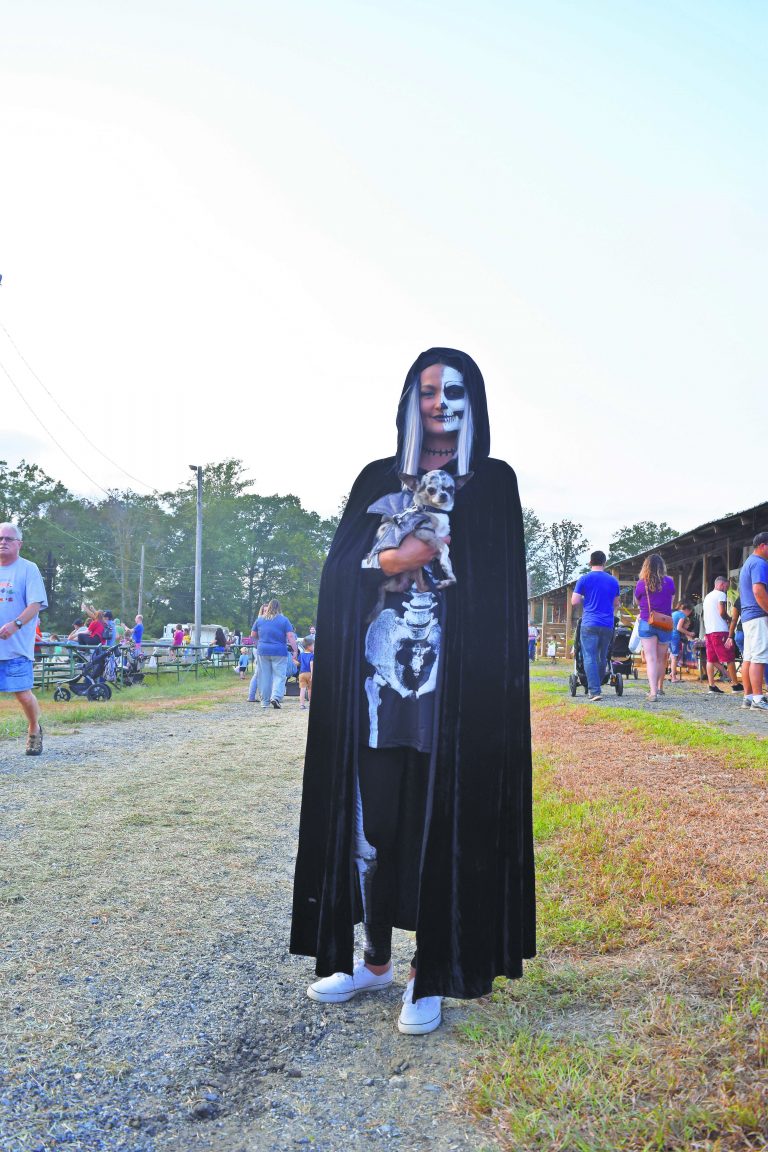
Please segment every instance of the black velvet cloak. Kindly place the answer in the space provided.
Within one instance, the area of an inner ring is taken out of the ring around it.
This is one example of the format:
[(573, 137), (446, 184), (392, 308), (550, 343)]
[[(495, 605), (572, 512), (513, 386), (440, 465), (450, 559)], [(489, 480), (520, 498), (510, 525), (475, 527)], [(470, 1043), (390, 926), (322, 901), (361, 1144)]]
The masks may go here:
[(494, 976), (521, 977), (523, 959), (535, 955), (535, 928), (527, 629), (527, 589), (522, 518), (515, 474), (506, 463), (489, 458), (490, 436), (483, 378), (471, 358), (456, 350), (436, 348), (422, 354), (408, 372), (398, 412), (398, 457), (371, 462), (356, 480), (327, 558), (320, 585), (314, 670), (294, 892), (291, 953), (315, 956), (318, 977), (353, 969), (354, 926), (363, 913), (354, 854), (357, 747), (365, 713), (363, 623), (376, 597), (380, 571), (361, 572), (361, 561), (371, 549), (381, 518), (366, 511), (371, 504), (398, 489), (407, 394), (416, 375), (432, 364), (443, 363), (462, 371), (474, 422), (471, 480), (457, 492), (451, 522), (450, 553), (458, 584), (447, 589), (427, 808), (419, 873), (414, 879), (417, 899), (406, 899), (394, 926), (417, 931), (418, 961), (414, 998), (435, 994), (471, 999), (489, 993)]

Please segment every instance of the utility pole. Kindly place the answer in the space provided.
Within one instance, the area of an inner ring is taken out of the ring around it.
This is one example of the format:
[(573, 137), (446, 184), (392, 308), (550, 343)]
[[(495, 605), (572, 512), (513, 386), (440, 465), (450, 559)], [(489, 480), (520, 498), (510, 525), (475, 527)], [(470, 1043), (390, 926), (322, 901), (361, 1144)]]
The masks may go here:
[(144, 576), (145, 546), (142, 542), (141, 548), (140, 567), (138, 601), (138, 606), (137, 611), (140, 616), (143, 611), (142, 607), (143, 603)]
[(201, 596), (202, 574), (202, 488), (203, 468), (199, 466), (189, 465), (191, 471), (196, 472), (197, 482), (197, 507), (195, 553), (194, 631), (194, 646), (199, 649), (201, 641)]

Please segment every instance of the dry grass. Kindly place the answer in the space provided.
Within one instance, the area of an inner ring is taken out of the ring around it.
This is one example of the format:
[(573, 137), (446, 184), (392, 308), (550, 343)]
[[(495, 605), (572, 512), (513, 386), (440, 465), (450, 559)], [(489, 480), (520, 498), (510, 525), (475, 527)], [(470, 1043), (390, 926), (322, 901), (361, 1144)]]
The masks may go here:
[(598, 1152), (614, 1148), (722, 1152), (768, 1145), (768, 997), (766, 993), (766, 914), (768, 910), (768, 799), (764, 761), (755, 756), (755, 740), (700, 735), (707, 751), (653, 735), (629, 715), (611, 716), (560, 704), (548, 693), (534, 704), (541, 954), (521, 984), (501, 984), (490, 1016), (476, 1023), (470, 1034), (480, 1051), (469, 1092), (477, 1114), (493, 1118), (505, 1148)]

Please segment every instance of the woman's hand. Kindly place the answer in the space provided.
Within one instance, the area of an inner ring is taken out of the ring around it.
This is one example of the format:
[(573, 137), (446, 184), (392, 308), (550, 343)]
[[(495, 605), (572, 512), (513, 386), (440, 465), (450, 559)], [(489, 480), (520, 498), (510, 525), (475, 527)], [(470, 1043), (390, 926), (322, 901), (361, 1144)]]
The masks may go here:
[(379, 563), (382, 571), (388, 576), (396, 575), (406, 571), (427, 565), (439, 554), (439, 548), (435, 544), (420, 539), (411, 533), (404, 537), (397, 549), (386, 549), (379, 553)]

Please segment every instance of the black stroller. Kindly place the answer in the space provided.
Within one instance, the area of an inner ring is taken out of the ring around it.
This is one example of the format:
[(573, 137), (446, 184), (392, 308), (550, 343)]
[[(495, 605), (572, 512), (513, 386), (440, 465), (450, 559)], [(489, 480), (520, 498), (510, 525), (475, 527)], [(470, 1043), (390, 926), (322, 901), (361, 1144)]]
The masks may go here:
[[(610, 684), (615, 690), (617, 696), (623, 696), (624, 673), (623, 669), (626, 665), (626, 658), (622, 656), (620, 646), (616, 656), (617, 666), (613, 667), (614, 654), (617, 650), (618, 634), (626, 631), (626, 629), (619, 629), (614, 632), (609, 649), (606, 665), (601, 675), (601, 685)], [(581, 629), (582, 623), (581, 618), (577, 623), (574, 641), (574, 671), (569, 677), (569, 686), (571, 696), (575, 697), (580, 685), (588, 693), (588, 684), (583, 661), (583, 653), (581, 643)], [(629, 632), (623, 642), (626, 646), (626, 655), (629, 659), (631, 666), (631, 655), (628, 648)]]
[(144, 663), (147, 658), (144, 654), (137, 654), (134, 648), (123, 649), (121, 660), (121, 673), (120, 678), (124, 686), (129, 686), (143, 683), (145, 676), (143, 669)]
[(69, 701), (73, 694), (94, 701), (107, 701), (112, 697), (112, 691), (105, 678), (105, 673), (108, 659), (115, 654), (118, 644), (107, 647), (100, 645), (89, 649), (75, 651), (74, 658), (79, 667), (76, 676), (56, 687), (52, 697), (56, 701)]
[[(635, 665), (635, 658), (629, 647), (631, 635), (631, 630), (623, 626), (618, 626), (615, 630), (609, 660), (613, 675), (624, 680), (631, 678), (638, 679), (638, 671)], [(622, 694), (617, 687), (617, 694)]]

